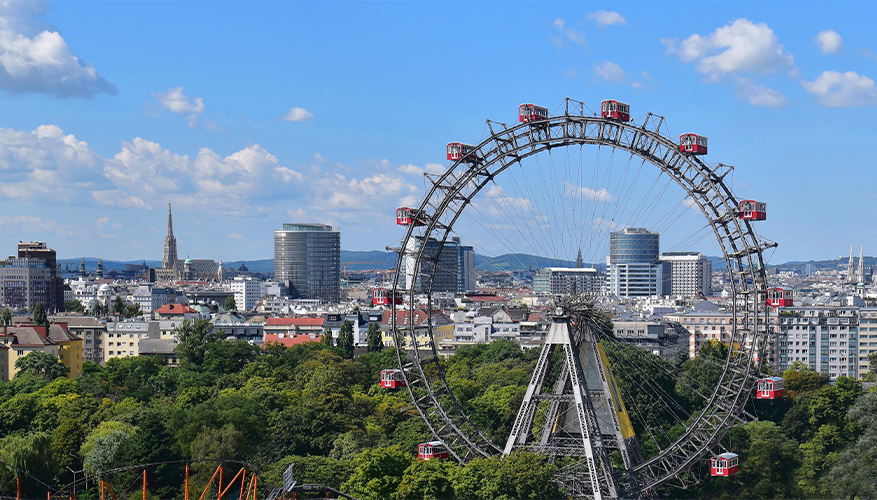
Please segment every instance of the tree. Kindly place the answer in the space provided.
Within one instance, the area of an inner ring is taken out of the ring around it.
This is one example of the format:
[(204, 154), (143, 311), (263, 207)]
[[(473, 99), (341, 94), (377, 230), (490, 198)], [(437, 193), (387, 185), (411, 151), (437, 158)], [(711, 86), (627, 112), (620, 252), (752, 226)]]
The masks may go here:
[(126, 305), (124, 301), (121, 296), (122, 295), (117, 295), (113, 303), (112, 310), (114, 313), (123, 314), (126, 310)]
[(427, 461), (418, 461), (409, 466), (406, 470), (396, 492), (396, 498), (401, 500), (428, 499), (432, 500), (447, 499), (454, 499), (453, 479), (457, 472), (458, 466), (452, 462), (439, 460), (429, 460)]
[(4, 309), (0, 315), (0, 326), (10, 326), (12, 322), (12, 316), (8, 308), (4, 308)]
[(793, 474), (799, 462), (799, 451), (797, 443), (784, 435), (774, 422), (760, 421), (750, 423), (745, 426), (749, 439), (750, 446), (742, 455), (739, 480), (744, 486), (738, 495), (743, 498), (780, 498), (799, 497)]
[[(838, 462), (828, 476), (832, 489), (830, 495), (839, 498), (877, 498), (877, 482), (873, 481), (877, 474), (877, 392), (868, 392), (859, 398), (856, 403), (847, 414), (847, 418), (861, 428), (863, 432), (856, 442), (841, 453)], [(871, 364), (872, 370), (875, 365)]]
[(237, 307), (236, 302), (234, 296), (227, 296), (224, 302), (224, 308), (228, 311), (237, 311)]
[(93, 303), (91, 314), (96, 317), (100, 317), (105, 315), (108, 311), (107, 307), (103, 303), (99, 301), (95, 301), (94, 305)]
[(224, 339), (224, 334), (222, 330), (212, 330), (213, 325), (206, 320), (200, 319), (193, 322), (187, 320), (181, 325), (174, 330), (178, 336), (179, 342), (175, 349), (175, 353), (180, 361), (181, 366), (200, 371), (206, 355), (208, 346), (211, 342), (219, 341)]
[(331, 328), (327, 325), (323, 330), (321, 340), (322, 343), (329, 346), (333, 346), (334, 344), (333, 334)]
[(64, 301), (64, 310), (70, 312), (76, 312), (83, 313), (85, 312), (85, 308), (82, 303), (78, 300), (70, 300), (68, 301)]
[(411, 456), (403, 451), (398, 445), (393, 447), (375, 448), (366, 450), (355, 456), (351, 462), (353, 471), (349, 478), (342, 486), (341, 490), (361, 500), (380, 500), (394, 498), (396, 490), (403, 478), (405, 472), (412, 462)]
[(56, 378), (66, 376), (69, 371), (69, 368), (60, 363), (56, 357), (42, 351), (33, 351), (28, 354), (17, 359), (15, 363), (15, 367), (20, 370), (15, 377), (25, 374), (29, 374), (40, 377), (47, 380), (53, 380)]
[(369, 324), (367, 332), (367, 352), (380, 352), (384, 347), (379, 324), (374, 322)]
[(128, 304), (125, 308), (124, 315), (129, 318), (133, 318), (133, 317), (142, 315), (143, 314), (139, 304)]
[(877, 382), (877, 351), (868, 354), (869, 371), (862, 377), (863, 381), (868, 382)]
[(338, 347), (341, 347), (342, 355), (345, 359), (353, 359), (354, 345), (353, 328), (351, 322), (345, 319), (340, 326), (338, 338)]
[(34, 307), (32, 317), (33, 321), (36, 325), (43, 326), (48, 326), (48, 319), (44, 307), (42, 303), (38, 302)]

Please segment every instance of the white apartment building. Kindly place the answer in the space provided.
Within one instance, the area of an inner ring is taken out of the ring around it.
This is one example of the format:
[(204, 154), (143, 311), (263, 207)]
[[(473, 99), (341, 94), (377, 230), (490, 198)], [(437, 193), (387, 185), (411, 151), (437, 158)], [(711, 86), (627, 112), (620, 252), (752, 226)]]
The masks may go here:
[(602, 286), (602, 281), (596, 269), (592, 268), (574, 268), (548, 267), (540, 271), (534, 278), (533, 292), (537, 294), (561, 295), (576, 294), (595, 295), (601, 292)]
[[(860, 312), (858, 307), (840, 307), (811, 306), (779, 308), (777, 321), (778, 367), (780, 371), (787, 369), (795, 362), (800, 362), (813, 371), (828, 374), (831, 379), (843, 376), (858, 378), (860, 374), (860, 347), (862, 340), (859, 336), (859, 316)], [(869, 317), (874, 314), (877, 319), (877, 307), (866, 311)], [(875, 330), (875, 343), (877, 343), (877, 330)], [(867, 365), (867, 355), (862, 355)], [(869, 329), (868, 342), (871, 334)]]
[(159, 323), (155, 321), (121, 321), (119, 322), (107, 322), (106, 327), (106, 333), (102, 337), (103, 360), (140, 355), (140, 350), (139, 344), (142, 339), (160, 339)]
[(265, 285), (262, 281), (248, 277), (236, 277), (228, 283), (229, 288), (234, 294), (235, 303), (239, 311), (250, 311), (264, 294)]
[(676, 296), (691, 297), (701, 294), (706, 297), (710, 296), (712, 292), (711, 286), (712, 264), (706, 256), (697, 252), (664, 252), (660, 260), (669, 264), (670, 278), (670, 295)]

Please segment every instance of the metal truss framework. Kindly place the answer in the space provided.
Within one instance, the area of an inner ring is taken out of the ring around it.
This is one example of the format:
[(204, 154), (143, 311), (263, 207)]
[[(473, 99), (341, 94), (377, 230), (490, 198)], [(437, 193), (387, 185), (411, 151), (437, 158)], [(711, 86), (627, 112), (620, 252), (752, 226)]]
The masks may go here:
[[(709, 166), (696, 157), (679, 152), (676, 142), (660, 133), (663, 117), (648, 113), (640, 124), (586, 116), (581, 102), (567, 99), (563, 115), (510, 127), (498, 122), (487, 122), (491, 135), (476, 146), (474, 153), (450, 165), (443, 174), (428, 177), (432, 184), (418, 208), (423, 226), (408, 225), (397, 264), (394, 288), (401, 291), (406, 287), (402, 272), (403, 260), (413, 258), (414, 289), (426, 290), (427, 311), (432, 310), (431, 295), (433, 276), (423, 271), (437, 266), (419, 266), (432, 260), (424, 252), (426, 245), (413, 245), (411, 240), (433, 238), (439, 242), (439, 251), (448, 239), (456, 221), (478, 193), (506, 169), (525, 158), (560, 147), (600, 145), (628, 152), (657, 167), (684, 190), (706, 218), (722, 250), (732, 288), (732, 329), (729, 354), (724, 364), (722, 375), (706, 405), (677, 440), (657, 455), (616, 474), (618, 483), (638, 485), (638, 491), (653, 491), (655, 486), (674, 481), (685, 487), (684, 473), (716, 445), (729, 428), (743, 420), (743, 410), (753, 386), (768, 338), (765, 277), (762, 252), (776, 244), (757, 237), (749, 221), (737, 217), (737, 201), (723, 181), (734, 167), (721, 164)], [(393, 305), (391, 320), (400, 367), (406, 368), (407, 385), (412, 401), (432, 433), (446, 444), (452, 456), (460, 462), (501, 453), (504, 448), (492, 441), (473, 424), (445, 381), (432, 333), (431, 321), (419, 326), (412, 324), (417, 307), (412, 299), (410, 306)], [(574, 464), (560, 471), (558, 479), (572, 494), (578, 489), (582, 464)]]

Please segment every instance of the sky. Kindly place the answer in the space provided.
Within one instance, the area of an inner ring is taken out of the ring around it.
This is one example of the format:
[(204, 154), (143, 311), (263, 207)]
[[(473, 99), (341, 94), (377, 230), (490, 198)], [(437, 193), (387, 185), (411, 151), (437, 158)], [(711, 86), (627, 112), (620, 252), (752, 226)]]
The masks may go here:
[[(381, 250), (403, 237), (393, 213), (397, 206), (417, 205), (424, 195), (424, 173), (446, 169), (445, 143), (481, 141), (487, 119), (514, 124), (519, 103), (531, 101), (556, 111), (566, 97), (583, 101), (593, 112), (606, 97), (628, 102), (635, 118), (651, 112), (665, 117), (669, 136), (693, 131), (709, 138), (708, 162), (735, 165), (731, 184), (736, 197), (768, 202), (768, 219), (756, 226), (760, 235), (779, 244), (770, 262), (834, 258), (863, 243), (867, 255), (877, 254), (874, 158), (877, 55), (873, 26), (877, 4), (866, 2), (611, 2), (9, 2), (0, 3), (0, 252), (13, 254), (17, 240), (45, 240), (61, 257), (96, 256), (117, 260), (160, 259), (168, 201), (172, 202), (179, 255), (230, 261), (273, 257), (273, 231), (286, 222), (324, 222), (340, 228), (344, 250)], [(477, 230), (461, 228), (462, 239), (484, 245), (483, 253), (502, 253), (478, 240)]]

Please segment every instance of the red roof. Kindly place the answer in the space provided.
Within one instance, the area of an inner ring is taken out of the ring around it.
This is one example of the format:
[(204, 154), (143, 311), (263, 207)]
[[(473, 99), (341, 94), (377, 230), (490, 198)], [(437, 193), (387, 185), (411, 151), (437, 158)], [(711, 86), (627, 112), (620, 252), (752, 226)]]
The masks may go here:
[(265, 326), (323, 326), (323, 318), (317, 318), (299, 317), (297, 318), (268, 318), (265, 323)]
[(310, 342), (320, 342), (322, 338), (322, 335), (318, 335), (312, 338), (308, 335), (296, 335), (291, 337), (285, 334), (283, 339), (276, 334), (265, 334), (264, 344), (277, 343), (289, 347)]
[(153, 311), (159, 314), (199, 314), (198, 311), (191, 308), (186, 305), (178, 304), (166, 304)]

